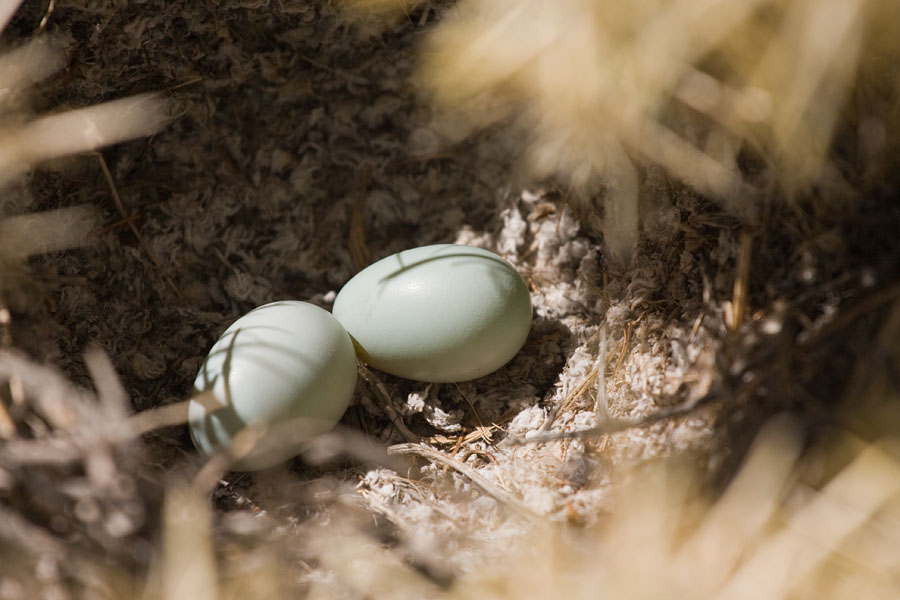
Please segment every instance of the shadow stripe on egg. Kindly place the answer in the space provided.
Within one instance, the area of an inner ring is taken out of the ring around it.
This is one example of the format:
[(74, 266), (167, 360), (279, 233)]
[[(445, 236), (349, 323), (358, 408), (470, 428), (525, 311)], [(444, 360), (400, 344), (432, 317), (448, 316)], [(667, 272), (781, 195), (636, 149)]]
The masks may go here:
[(240, 317), (225, 330), (210, 351), (194, 382), (194, 394), (209, 394), (213, 399), (208, 403), (192, 400), (188, 408), (190, 433), (195, 446), (208, 455), (231, 448), (237, 435), (249, 426), (257, 427), (264, 433), (251, 449), (230, 466), (235, 470), (257, 470), (273, 466), (298, 454), (311, 438), (332, 428), (342, 416), (351, 400), (356, 381), (357, 369), (356, 355), (349, 335), (332, 315), (320, 307), (301, 301), (280, 301), (261, 306)]
[(350, 335), (360, 358), (375, 368), (396, 376), (426, 382), (461, 382), (481, 377), (498, 369), (511, 360), (524, 344), (531, 326), (532, 308), (527, 285), (514, 267), (497, 255), (481, 248), (450, 244), (441, 244), (410, 249), (387, 257), (371, 265), (352, 278), (337, 295), (332, 313)]

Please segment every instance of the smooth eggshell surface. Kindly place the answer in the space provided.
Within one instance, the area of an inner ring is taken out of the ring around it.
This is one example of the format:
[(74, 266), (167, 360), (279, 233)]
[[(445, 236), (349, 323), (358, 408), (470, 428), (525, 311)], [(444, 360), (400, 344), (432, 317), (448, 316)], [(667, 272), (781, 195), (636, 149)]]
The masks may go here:
[(443, 244), (414, 248), (387, 257), (362, 270), (342, 288), (335, 300), (333, 313), (353, 338), (360, 358), (376, 368), (391, 374), (414, 380), (434, 382), (456, 382), (474, 379), (495, 371), (509, 361), (522, 347), (530, 330), (532, 311), (528, 289), (518, 272), (497, 254), (475, 247)]
[(219, 449), (231, 447), (236, 435), (248, 425), (259, 425), (262, 433), (250, 450), (231, 467), (237, 470), (254, 470), (267, 468), (295, 456), (312, 437), (333, 427), (349, 405), (356, 382), (356, 358), (352, 342), (341, 324), (327, 311), (312, 304), (296, 301), (280, 301), (261, 306), (244, 315), (228, 327), (213, 346), (194, 383), (196, 397), (189, 403), (189, 424), (191, 436), (196, 446), (209, 456)]

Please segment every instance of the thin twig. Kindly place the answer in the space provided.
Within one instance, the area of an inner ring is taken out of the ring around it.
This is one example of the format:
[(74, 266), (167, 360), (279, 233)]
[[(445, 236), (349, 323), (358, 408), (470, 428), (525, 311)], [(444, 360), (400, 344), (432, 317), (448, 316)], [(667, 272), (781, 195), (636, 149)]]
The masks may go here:
[(610, 419), (604, 424), (592, 428), (568, 432), (540, 433), (525, 438), (511, 435), (507, 438), (506, 442), (513, 445), (520, 445), (601, 436), (647, 426), (668, 419), (683, 416), (711, 403), (721, 396), (719, 390), (709, 392), (697, 400), (672, 407), (662, 409), (651, 415), (638, 419)]
[(753, 237), (749, 230), (745, 229), (740, 231), (739, 242), (739, 252), (737, 269), (734, 283), (733, 292), (731, 317), (729, 327), (733, 331), (737, 331), (742, 323), (747, 312), (749, 278), (751, 266)]
[(263, 426), (249, 425), (236, 433), (233, 437), (230, 445), (222, 448), (215, 452), (195, 476), (192, 482), (192, 488), (202, 495), (207, 495), (216, 487), (227, 470), (236, 462), (248, 456), (254, 449), (257, 443), (265, 436), (267, 428)]
[(529, 520), (540, 521), (540, 516), (535, 513), (522, 502), (500, 487), (480, 474), (473, 468), (447, 456), (431, 447), (419, 444), (396, 444), (387, 448), (388, 455), (417, 455), (455, 470), (466, 477), (490, 496), (499, 502), (508, 506), (521, 516)]
[(594, 405), (594, 410), (596, 423), (599, 427), (609, 420), (606, 380), (607, 344), (608, 340), (606, 324), (601, 327), (600, 334), (600, 340), (598, 346), (598, 354), (595, 367), (597, 386), (597, 390)]
[[(594, 366), (578, 384), (572, 392), (559, 402), (552, 406), (549, 414), (539, 429), (540, 432), (548, 431), (560, 414), (568, 410), (593, 384), (597, 377), (598, 369), (596, 362)], [(592, 341), (596, 334), (587, 341)], [(603, 370), (605, 374), (605, 364)]]
[(166, 273), (161, 263), (132, 220), (129, 220), (129, 216), (125, 210), (119, 195), (114, 181), (103, 155), (100, 151), (96, 151), (95, 153), (107, 183), (117, 210), (123, 220), (126, 220), (127, 224), (145, 252), (153, 263), (160, 271), (165, 281), (173, 291), (177, 297), (181, 298), (181, 293), (169, 276)]
[(392, 398), (384, 386), (367, 367), (360, 362), (358, 365), (358, 371), (360, 375), (381, 397), (382, 401), (381, 407), (392, 423), (405, 439), (411, 442), (416, 443), (421, 439), (409, 430), (402, 418), (393, 406)]
[(126, 428), (131, 435), (139, 436), (157, 429), (185, 424), (188, 420), (188, 407), (191, 399), (145, 410), (135, 414), (128, 418)]
[(45, 12), (39, 24), (38, 32), (42, 33), (46, 30), (55, 8), (56, 2), (55, 0), (50, 0), (48, 7)]
[(477, 422), (478, 422), (477, 429), (481, 434), (481, 436), (486, 443), (493, 445), (490, 428), (486, 426), (475, 406), (462, 390), (458, 384), (454, 382), (453, 384), (470, 408)]

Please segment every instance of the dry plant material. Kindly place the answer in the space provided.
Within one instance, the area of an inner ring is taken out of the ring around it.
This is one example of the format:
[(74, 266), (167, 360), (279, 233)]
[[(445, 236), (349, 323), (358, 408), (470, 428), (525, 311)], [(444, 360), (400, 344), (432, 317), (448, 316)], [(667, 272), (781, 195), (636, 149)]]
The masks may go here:
[(0, 220), (0, 256), (9, 259), (23, 259), (31, 255), (72, 249), (85, 243), (89, 238), (89, 234), (96, 228), (98, 221), (95, 209), (87, 204), (75, 207), (56, 209), (10, 217)]
[[(133, 220), (128, 217), (123, 205), (111, 173), (101, 152), (96, 152), (97, 159), (108, 186), (116, 208), (123, 222), (127, 224), (152, 262), (158, 269), (162, 270), (162, 265), (159, 259), (139, 231)], [(166, 274), (165, 280), (176, 296), (180, 295), (180, 291)]]
[[(85, 545), (114, 552), (116, 558), (108, 564), (126, 573), (142, 560), (126, 549), (146, 536), (147, 515), (154, 511), (152, 494), (146, 495), (146, 474), (135, 471), (137, 448), (134, 434), (127, 425), (127, 397), (106, 355), (95, 349), (86, 353), (85, 362), (94, 379), (95, 393), (71, 384), (54, 370), (34, 364), (22, 356), (7, 350), (0, 352), (0, 390), (13, 389), (13, 385), (21, 387), (21, 393), (0, 396), (12, 421), (10, 430), (0, 446), (0, 490), (10, 526), (0, 537), (4, 539), (3, 564), (6, 555), (24, 551), (37, 563), (46, 563), (55, 573), (49, 582), (36, 583), (39, 589), (63, 585), (80, 585), (85, 589), (114, 584), (100, 578), (89, 554), (76, 553), (60, 536), (60, 529), (83, 538)], [(0, 577), (13, 577), (14, 581), (28, 583), (29, 577), (0, 568)], [(46, 523), (56, 523), (55, 528), (46, 528)]]
[[(603, 597), (738, 598), (765, 598), (769, 600), (803, 597), (815, 591), (816, 597), (838, 598), (861, 585), (869, 598), (893, 598), (900, 560), (900, 547), (895, 537), (879, 549), (888, 554), (878, 566), (851, 558), (858, 547), (851, 534), (867, 527), (888, 527), (897, 514), (900, 471), (895, 444), (890, 441), (869, 445), (848, 438), (842, 442), (854, 448), (855, 457), (818, 491), (807, 490), (798, 480), (806, 468), (815, 468), (798, 459), (801, 445), (794, 425), (782, 419), (769, 424), (759, 436), (740, 471), (720, 499), (710, 506), (693, 496), (690, 471), (670, 465), (649, 466), (633, 477), (607, 524), (588, 531), (567, 534), (557, 529), (535, 529), (530, 543), (502, 566), (462, 580), (450, 596), (454, 598), (475, 594), (488, 598), (595, 598), (600, 589)], [(830, 572), (840, 563), (842, 579), (833, 580)]]
[(748, 284), (752, 261), (752, 235), (749, 231), (741, 230), (739, 238), (739, 252), (732, 298), (726, 318), (726, 322), (731, 331), (736, 331), (741, 326), (748, 311)]
[[(655, 164), (738, 215), (753, 215), (757, 198), (773, 193), (773, 181), (782, 193), (794, 199), (816, 185), (833, 185), (842, 163), (832, 152), (835, 133), (861, 126), (857, 140), (875, 163), (884, 165), (898, 132), (897, 86), (883, 85), (897, 69), (898, 38), (890, 32), (900, 16), (897, 3), (868, 0), (819, 2), (815, 0), (645, 0), (624, 3), (595, 0), (462, 0), (446, 11), (441, 21), (427, 37), (419, 80), (437, 110), (440, 127), (452, 142), (497, 122), (510, 122), (526, 134), (526, 160), (537, 177), (559, 176), (583, 197), (602, 186), (606, 191), (603, 232), (612, 255), (629, 259), (637, 245), (639, 182), (636, 166)], [(384, 13), (387, 2), (357, 0), (350, 5), (358, 14)], [(766, 166), (762, 173), (745, 167), (749, 158)], [(409, 2), (395, 2), (397, 11), (409, 11)]]
[(487, 494), (501, 502), (505, 506), (529, 520), (535, 520), (539, 517), (519, 500), (480, 474), (473, 468), (428, 446), (416, 444), (397, 444), (388, 448), (388, 455), (397, 455), (412, 454), (421, 456), (427, 459), (450, 467), (468, 478)]
[[(141, 236), (96, 234), (109, 248), (34, 257), (45, 249), (73, 248), (89, 227), (80, 223), (78, 200), (62, 206), (54, 197), (58, 174), (36, 174), (31, 186), (41, 207), (76, 211), (20, 216), (4, 198), (1, 246), (22, 223), (47, 231), (52, 241), (19, 237), (8, 244), (16, 264), (28, 254), (61, 301), (43, 323), (61, 350), (51, 355), (66, 375), (9, 352), (0, 353), (0, 597), (893, 598), (900, 571), (897, 423), (897, 215), (886, 202), (867, 216), (853, 204), (835, 216), (832, 199), (883, 198), (896, 185), (899, 109), (893, 3), (687, 0), (404, 3), (399, 25), (375, 42), (350, 43), (325, 2), (144, 3), (87, 13), (62, 2), (32, 8), (34, 27), (86, 32), (66, 101), (96, 102), (120, 92), (108, 82), (124, 81), (146, 90), (163, 82), (180, 91), (188, 117), (139, 151), (108, 152), (110, 178), (129, 201), (118, 224), (129, 224), (140, 210)], [(235, 312), (278, 296), (316, 296), (324, 303), (356, 266), (403, 247), (453, 240), (497, 249), (529, 273), (537, 306), (534, 335), (506, 373), (460, 386), (459, 395), (434, 392), (426, 408), (446, 410), (441, 422), (410, 406), (422, 388), (363, 370), (359, 411), (351, 412), (367, 434), (386, 443), (407, 442), (392, 454), (363, 435), (329, 434), (297, 463), (254, 476), (227, 474), (230, 456), (203, 464), (191, 452), (184, 430), (159, 431), (186, 419), (183, 403), (204, 344)], [(860, 430), (877, 429), (864, 418), (874, 412), (880, 428), (867, 441), (837, 434), (823, 448), (783, 423), (766, 429), (740, 468), (717, 466), (730, 483), (718, 482), (710, 496), (698, 492), (725, 450), (739, 458), (759, 419), (785, 409), (832, 423), (836, 413)], [(538, 176), (555, 175), (573, 189), (546, 195), (519, 192), (493, 153), (460, 143), (451, 153), (437, 153), (476, 129), (513, 122), (518, 147)], [(428, 158), (409, 159), (404, 136), (423, 126), (402, 86), (418, 21), (443, 17), (426, 36), (420, 81), (440, 109)], [(601, 212), (584, 198), (604, 192), (605, 243), (633, 261), (625, 272), (578, 230), (569, 203), (591, 227)], [(61, 62), (4, 62), (4, 79), (22, 88)], [(2, 98), (8, 130), (40, 132), (42, 118), (18, 111), (21, 94)], [(4, 349), (31, 350), (15, 333), (15, 312), (0, 306), (0, 335)], [(107, 193), (95, 161), (84, 179), (64, 183), (106, 203)], [(703, 472), (664, 465), (631, 471), (646, 459), (684, 452)], [(761, 207), (749, 245), (734, 215)], [(110, 353), (79, 359), (82, 343), (97, 338)], [(53, 45), (31, 45), (16, 57), (52, 57)], [(638, 198), (647, 235), (635, 251)], [(842, 408), (847, 363), (857, 368)], [(718, 200), (721, 208), (685, 189), (681, 181)], [(366, 185), (353, 180), (365, 164), (373, 165)], [(415, 456), (418, 473), (398, 459)], [(144, 264), (151, 252), (167, 267)], [(876, 332), (883, 314), (892, 311), (888, 326)], [(5, 291), (14, 271), (0, 272)], [(13, 5), (0, 3), (0, 23)]]
[[(35, 118), (24, 118), (20, 107), (21, 97), (31, 86), (53, 74), (63, 66), (62, 49), (54, 39), (41, 35), (0, 56), (0, 85), (4, 89), (0, 99), (0, 191), (35, 165), (51, 159), (92, 150), (159, 131), (169, 120), (166, 104), (158, 94), (143, 94), (86, 107)], [(22, 259), (35, 254), (71, 249), (87, 242), (91, 231), (96, 228), (96, 218), (90, 206), (80, 206), (0, 219), (0, 262)], [(9, 0), (0, 5), (0, 33), (21, 2)], [(4, 199), (0, 195), (0, 209), (4, 208)], [(52, 1), (48, 12), (53, 10)]]
[(167, 492), (162, 514), (163, 522), (163, 538), (161, 566), (162, 590), (161, 599), (168, 600), (187, 598), (202, 600), (217, 600), (220, 596), (218, 590), (219, 575), (216, 568), (212, 536), (212, 516), (206, 496), (189, 486), (172, 484)]
[(4, 132), (0, 146), (0, 186), (36, 164), (53, 158), (87, 151), (126, 140), (155, 133), (168, 121), (163, 100), (156, 94), (146, 94), (118, 100), (86, 108), (72, 110), (55, 115), (42, 117)]

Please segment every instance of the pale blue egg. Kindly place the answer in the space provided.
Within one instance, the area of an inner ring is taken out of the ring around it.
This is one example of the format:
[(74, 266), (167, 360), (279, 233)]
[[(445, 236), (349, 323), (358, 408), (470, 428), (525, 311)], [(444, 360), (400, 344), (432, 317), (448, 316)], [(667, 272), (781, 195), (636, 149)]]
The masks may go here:
[(332, 428), (342, 416), (350, 402), (356, 383), (356, 358), (351, 340), (341, 324), (326, 310), (308, 303), (297, 301), (281, 301), (259, 306), (230, 325), (213, 346), (194, 383), (195, 393), (210, 392), (191, 400), (189, 407), (189, 424), (191, 436), (196, 446), (209, 455), (223, 448), (231, 447), (236, 435), (249, 425), (255, 425), (262, 434), (250, 451), (232, 466), (235, 470), (255, 470), (269, 467), (295, 456), (312, 437)]
[(334, 303), (333, 314), (353, 338), (359, 357), (377, 369), (405, 378), (431, 382), (458, 382), (477, 378), (501, 368), (520, 350), (530, 331), (532, 309), (527, 285), (515, 268), (496, 254), (476, 247), (442, 244), (410, 249), (387, 257), (371, 265), (352, 278), (340, 291)]

